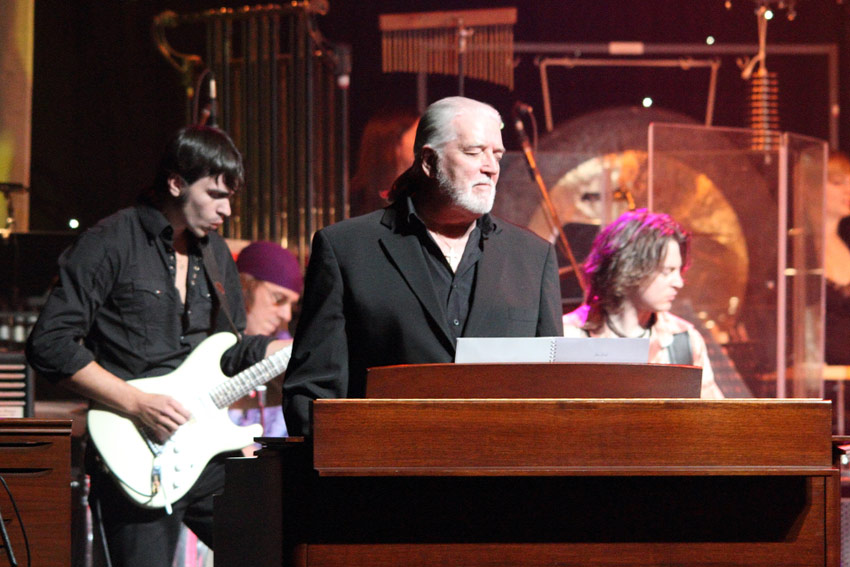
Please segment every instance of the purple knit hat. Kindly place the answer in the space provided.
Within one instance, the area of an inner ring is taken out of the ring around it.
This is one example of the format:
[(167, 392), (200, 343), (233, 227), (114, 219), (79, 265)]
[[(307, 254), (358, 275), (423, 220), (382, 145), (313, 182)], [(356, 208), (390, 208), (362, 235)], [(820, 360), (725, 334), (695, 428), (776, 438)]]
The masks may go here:
[(240, 252), (236, 261), (237, 267), (240, 273), (248, 274), (259, 280), (268, 281), (301, 294), (303, 287), (303, 279), (297, 259), (287, 250), (275, 243), (267, 241), (258, 241), (250, 244)]

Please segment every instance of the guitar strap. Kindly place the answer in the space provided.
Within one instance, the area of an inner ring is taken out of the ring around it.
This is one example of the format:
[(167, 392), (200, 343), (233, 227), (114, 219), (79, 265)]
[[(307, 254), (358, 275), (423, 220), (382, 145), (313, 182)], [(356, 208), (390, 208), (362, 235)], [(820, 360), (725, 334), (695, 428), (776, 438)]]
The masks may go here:
[(691, 351), (690, 340), (687, 330), (673, 335), (673, 340), (668, 349), (671, 364), (693, 365), (693, 355)]
[(241, 342), (242, 337), (232, 319), (225, 296), (226, 294), (217, 262), (213, 253), (211, 245), (208, 243), (199, 243), (207, 277), (215, 290), (217, 301), (218, 309), (223, 312), (232, 331)]

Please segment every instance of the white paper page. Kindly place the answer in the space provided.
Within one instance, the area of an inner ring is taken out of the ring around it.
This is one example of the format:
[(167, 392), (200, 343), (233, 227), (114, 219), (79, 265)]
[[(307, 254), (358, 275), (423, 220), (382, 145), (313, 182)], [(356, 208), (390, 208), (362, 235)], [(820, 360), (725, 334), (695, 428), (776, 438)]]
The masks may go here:
[(522, 363), (547, 362), (648, 363), (649, 339), (537, 337), (521, 338), (478, 338), (462, 337), (458, 339), (455, 363)]
[(649, 358), (649, 338), (555, 338), (556, 344), (553, 362), (606, 363), (647, 363)]
[(455, 363), (503, 363), (526, 362), (550, 362), (553, 350), (552, 342), (556, 337), (502, 338), (469, 338), (459, 337), (457, 343)]

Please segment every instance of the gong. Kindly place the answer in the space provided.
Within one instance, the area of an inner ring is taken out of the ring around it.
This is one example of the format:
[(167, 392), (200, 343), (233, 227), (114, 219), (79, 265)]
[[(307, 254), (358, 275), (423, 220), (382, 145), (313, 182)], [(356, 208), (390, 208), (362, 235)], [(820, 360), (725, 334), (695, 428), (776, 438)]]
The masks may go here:
[[(748, 226), (747, 219), (756, 214), (765, 215), (764, 203), (772, 201), (766, 185), (757, 181), (746, 155), (737, 155), (732, 147), (722, 163), (712, 164), (710, 160), (666, 158), (663, 182), (654, 186), (652, 210), (669, 214), (692, 233), (692, 257), (685, 284), (673, 311), (698, 317), (704, 325), (724, 337), (737, 322), (747, 300), (761, 303), (760, 292), (765, 287), (760, 281), (772, 278), (772, 263), (759, 261), (762, 255), (769, 256), (777, 246), (768, 233)], [(622, 107), (597, 111), (563, 123), (540, 138), (536, 153), (537, 163), (551, 199), (577, 260), (581, 262), (586, 256), (596, 232), (632, 205), (640, 208), (648, 205), (648, 126), (652, 123), (700, 124), (691, 118), (668, 110)], [(513, 154), (504, 158), (494, 213), (522, 226), (555, 243), (556, 233), (536, 185), (530, 180), (523, 155)], [(568, 309), (581, 301), (580, 289), (567, 261), (561, 258), (562, 295)], [(689, 140), (681, 139), (681, 147), (688, 147)]]

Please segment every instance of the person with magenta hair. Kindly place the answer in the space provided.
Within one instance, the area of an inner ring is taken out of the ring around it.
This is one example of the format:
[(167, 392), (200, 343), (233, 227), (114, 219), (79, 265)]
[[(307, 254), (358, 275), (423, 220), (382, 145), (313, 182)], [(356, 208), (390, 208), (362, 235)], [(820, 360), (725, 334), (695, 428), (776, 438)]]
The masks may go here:
[(587, 290), (584, 305), (563, 316), (564, 335), (568, 337), (610, 337), (648, 338), (650, 342), (649, 363), (687, 364), (703, 367), (701, 398), (716, 399), (724, 397), (714, 379), (704, 340), (692, 324), (670, 313), (674, 299), (684, 284), (683, 275), (687, 268), (690, 256), (690, 234), (668, 215), (648, 212), (645, 208), (624, 213), (597, 236), (584, 266), (584, 275)]

